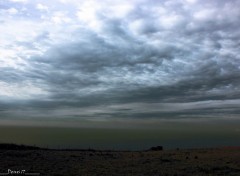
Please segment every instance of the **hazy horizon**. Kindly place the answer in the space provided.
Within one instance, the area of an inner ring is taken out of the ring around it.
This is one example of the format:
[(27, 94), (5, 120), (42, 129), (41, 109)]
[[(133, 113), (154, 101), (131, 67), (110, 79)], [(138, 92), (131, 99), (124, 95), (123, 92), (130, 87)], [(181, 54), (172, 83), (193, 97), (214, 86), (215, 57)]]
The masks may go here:
[(223, 122), (225, 121), (217, 123), (201, 122), (159, 122), (149, 123), (143, 122), (138, 124), (131, 122), (127, 126), (125, 122), (115, 122), (90, 123), (85, 123), (81, 125), (66, 124), (46, 123), (25, 124), (17, 123), (14, 125), (5, 123), (0, 126), (0, 143), (11, 143), (29, 145), (33, 145), (46, 148), (63, 149), (89, 149), (87, 148), (106, 150), (146, 150), (153, 146), (162, 146), (166, 149), (186, 148), (210, 148), (232, 146), (240, 146), (240, 132), (239, 123), (229, 122)]

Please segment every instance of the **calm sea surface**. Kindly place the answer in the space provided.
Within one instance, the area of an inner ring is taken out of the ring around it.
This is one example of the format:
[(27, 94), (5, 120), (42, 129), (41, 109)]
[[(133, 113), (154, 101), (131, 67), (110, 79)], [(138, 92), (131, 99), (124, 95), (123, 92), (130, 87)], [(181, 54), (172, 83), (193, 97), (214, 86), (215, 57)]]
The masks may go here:
[(183, 128), (185, 127), (168, 129), (122, 129), (86, 128), (42, 127), (27, 127), (5, 126), (0, 126), (0, 143), (13, 143), (30, 145), (34, 145), (42, 147), (55, 148), (85, 148), (123, 150), (142, 150), (150, 148), (152, 146), (161, 145), (165, 148), (179, 148), (206, 147), (231, 146), (240, 146), (240, 133), (238, 129), (229, 127), (223, 128), (224, 127), (214, 128), (213, 127)]

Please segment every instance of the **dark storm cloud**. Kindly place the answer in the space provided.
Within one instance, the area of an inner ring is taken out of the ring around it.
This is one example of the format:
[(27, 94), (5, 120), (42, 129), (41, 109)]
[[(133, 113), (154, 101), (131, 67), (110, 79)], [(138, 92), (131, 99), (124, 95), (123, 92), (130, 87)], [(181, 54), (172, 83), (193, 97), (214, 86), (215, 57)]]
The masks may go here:
[[(174, 3), (170, 1), (141, 1), (130, 4), (134, 7), (125, 14), (124, 18), (109, 14), (106, 8), (96, 10), (93, 17), (89, 15), (93, 22), (82, 26), (77, 22), (66, 27), (66, 31), (61, 28), (56, 38), (52, 28), (39, 32), (32, 41), (22, 42), (16, 42), (17, 45), (30, 49), (35, 53), (40, 47), (42, 52), (27, 57), (25, 53), (21, 55), (25, 61), (24, 69), (20, 69), (7, 67), (1, 68), (0, 80), (6, 88), (14, 83), (18, 86), (27, 83), (30, 89), (41, 88), (40, 94), (35, 97), (34, 92), (22, 101), (22, 105), (16, 106), (10, 101), (5, 101), (0, 110), (4, 116), (11, 116), (10, 110), (12, 106), (12, 114), (33, 117), (43, 116), (54, 117), (58, 116), (84, 118), (154, 118), (175, 119), (201, 117), (216, 117), (220, 114), (238, 116), (238, 105), (240, 97), (240, 66), (239, 62), (240, 36), (240, 14), (238, 1), (178, 1)], [(62, 23), (63, 14), (59, 13), (61, 18), (53, 18), (58, 25)], [(156, 108), (151, 110), (144, 108), (147, 104)], [(188, 108), (176, 104), (187, 103)], [(141, 103), (138, 105), (131, 107), (133, 103)], [(201, 107), (194, 105), (202, 102)], [(99, 23), (100, 28), (94, 28)], [(212, 105), (208, 108), (208, 101)], [(69, 17), (74, 15), (69, 12)], [(43, 91), (45, 96), (40, 96)]]

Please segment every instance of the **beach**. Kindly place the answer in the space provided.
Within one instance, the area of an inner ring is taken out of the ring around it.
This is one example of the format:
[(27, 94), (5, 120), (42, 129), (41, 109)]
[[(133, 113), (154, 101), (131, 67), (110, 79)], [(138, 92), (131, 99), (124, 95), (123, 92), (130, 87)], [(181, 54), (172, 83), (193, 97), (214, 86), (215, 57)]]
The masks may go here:
[(130, 176), (134, 175), (139, 176), (143, 175), (150, 176), (186, 176), (199, 175), (203, 176), (216, 175), (229, 175), (236, 176), (240, 174), (240, 147), (226, 147), (222, 148), (198, 149), (183, 149), (152, 151), (117, 151), (95, 150), (91, 149), (83, 150), (45, 150), (41, 149), (31, 150), (0, 150), (0, 173), (6, 173), (10, 170), (13, 171), (19, 171), (31, 174), (51, 176), (73, 176), (77, 175), (84, 176), (95, 176), (99, 175), (104, 176)]

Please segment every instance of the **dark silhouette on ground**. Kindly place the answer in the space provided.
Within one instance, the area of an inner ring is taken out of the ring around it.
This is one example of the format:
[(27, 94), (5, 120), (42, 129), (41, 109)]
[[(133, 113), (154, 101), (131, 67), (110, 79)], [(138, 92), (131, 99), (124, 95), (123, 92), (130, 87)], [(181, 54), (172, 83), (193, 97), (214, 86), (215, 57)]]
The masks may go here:
[(157, 147), (152, 147), (148, 150), (153, 151), (159, 151), (163, 150), (163, 147), (161, 146), (155, 146)]

